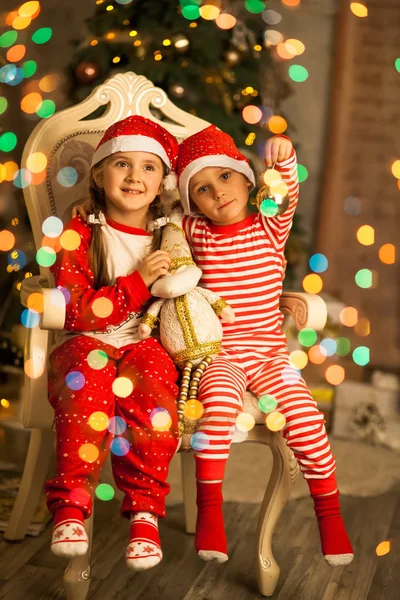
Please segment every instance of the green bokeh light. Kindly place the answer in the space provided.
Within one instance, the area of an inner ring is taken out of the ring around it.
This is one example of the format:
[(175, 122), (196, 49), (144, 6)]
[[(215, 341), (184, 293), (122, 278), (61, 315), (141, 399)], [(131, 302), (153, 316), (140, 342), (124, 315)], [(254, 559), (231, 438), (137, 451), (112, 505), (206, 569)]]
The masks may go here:
[(8, 104), (7, 99), (4, 97), (0, 97), (0, 114), (2, 114), (6, 111)]
[(31, 38), (34, 43), (39, 44), (43, 44), (47, 42), (51, 39), (53, 33), (51, 28), (47, 27), (43, 28), (41, 28), (34, 32), (34, 33)]
[(294, 64), (289, 67), (289, 75), (292, 80), (296, 82), (303, 82), (307, 80), (308, 76), (308, 70), (304, 67), (303, 66)]
[(246, 10), (251, 13), (255, 14), (259, 14), (265, 10), (265, 3), (261, 0), (246, 0), (245, 5)]
[(49, 99), (45, 99), (40, 105), (36, 112), (37, 115), (42, 118), (47, 118), (53, 115), (55, 111), (56, 107), (54, 101), (53, 101)]
[(358, 286), (362, 288), (370, 288), (372, 285), (372, 272), (368, 269), (362, 269), (357, 272), (355, 276), (355, 280)]
[(26, 78), (30, 77), (36, 73), (37, 67), (37, 63), (33, 60), (27, 60), (29, 61), (25, 61), (22, 65), (22, 68), (24, 73), (24, 77)]
[(362, 346), (355, 348), (352, 355), (355, 363), (361, 366), (364, 366), (368, 364), (370, 360), (370, 352), (369, 348), (364, 346)]
[(18, 35), (17, 31), (14, 30), (3, 33), (0, 37), (0, 47), (7, 48), (11, 46), (16, 42)]
[(304, 182), (308, 177), (308, 172), (307, 168), (303, 165), (302, 164), (298, 164), (297, 166), (298, 176), (299, 183)]
[(182, 8), (182, 14), (186, 19), (191, 20), (195, 20), (199, 18), (200, 16), (200, 10), (198, 6), (196, 5), (191, 4)]
[(48, 247), (42, 247), (37, 251), (36, 256), (36, 260), (39, 265), (45, 267), (50, 267), (55, 263), (56, 259), (56, 252), (52, 248)]
[(336, 339), (337, 345), (336, 354), (339, 356), (346, 356), (350, 351), (350, 340), (344, 337), (340, 337)]
[(300, 344), (306, 347), (310, 347), (314, 345), (316, 343), (317, 339), (317, 335), (316, 331), (310, 328), (304, 328), (299, 332), (298, 337)]
[(104, 483), (100, 483), (96, 488), (95, 493), (97, 497), (101, 500), (105, 501), (109, 501), (113, 499), (115, 493), (113, 488), (111, 485)]
[(396, 70), (400, 73), (400, 58), (397, 58), (395, 61), (395, 66)]
[(16, 146), (17, 144), (17, 136), (12, 132), (7, 132), (0, 136), (0, 150), (6, 152), (12, 151)]

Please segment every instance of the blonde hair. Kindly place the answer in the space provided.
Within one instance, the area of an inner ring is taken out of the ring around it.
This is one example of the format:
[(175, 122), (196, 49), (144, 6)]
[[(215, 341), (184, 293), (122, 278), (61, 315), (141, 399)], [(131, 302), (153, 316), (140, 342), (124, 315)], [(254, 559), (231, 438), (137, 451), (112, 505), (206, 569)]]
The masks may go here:
[[(104, 286), (109, 286), (113, 284), (108, 271), (106, 251), (101, 230), (101, 226), (98, 222), (92, 225), (93, 230), (89, 250), (89, 264), (94, 276), (94, 280), (95, 288), (98, 289)], [(96, 178), (103, 170), (107, 160), (111, 157), (107, 157), (92, 168), (90, 177), (89, 192), (91, 203), (91, 209), (97, 221), (101, 212), (106, 212), (106, 199), (104, 189), (97, 184)], [(149, 221), (154, 220), (162, 216), (161, 209), (161, 200), (158, 194), (148, 207)], [(152, 252), (160, 248), (161, 240), (161, 228), (152, 231), (152, 243), (151, 250)], [(162, 161), (165, 177), (168, 169)]]

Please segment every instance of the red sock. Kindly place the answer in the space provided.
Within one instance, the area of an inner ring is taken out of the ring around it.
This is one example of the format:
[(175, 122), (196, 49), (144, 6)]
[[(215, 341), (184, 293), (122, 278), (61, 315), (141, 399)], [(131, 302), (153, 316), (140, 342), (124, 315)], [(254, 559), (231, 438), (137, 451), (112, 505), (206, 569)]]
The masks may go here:
[(148, 512), (132, 513), (130, 528), (130, 538), (126, 553), (126, 561), (129, 567), (136, 571), (146, 570), (155, 566), (161, 561), (162, 557), (161, 545), (158, 528), (158, 517)]
[(197, 502), (198, 510), (196, 527), (195, 546), (197, 551), (204, 560), (216, 560), (219, 562), (223, 562), (228, 559), (227, 552), (227, 545), (222, 508), (223, 499), (222, 490), (222, 482), (212, 483), (206, 483), (197, 481)]
[(84, 521), (84, 515), (82, 510), (78, 508), (74, 507), (64, 507), (56, 510), (54, 516), (54, 520), (53, 527), (56, 527), (60, 522), (64, 521), (68, 521), (75, 520), (80, 521), (83, 525)]
[(343, 520), (340, 512), (339, 495), (339, 491), (336, 491), (335, 493), (323, 496), (319, 495), (313, 497), (315, 513), (317, 517), (321, 541), (322, 553), (326, 556), (351, 554), (355, 555), (347, 534)]

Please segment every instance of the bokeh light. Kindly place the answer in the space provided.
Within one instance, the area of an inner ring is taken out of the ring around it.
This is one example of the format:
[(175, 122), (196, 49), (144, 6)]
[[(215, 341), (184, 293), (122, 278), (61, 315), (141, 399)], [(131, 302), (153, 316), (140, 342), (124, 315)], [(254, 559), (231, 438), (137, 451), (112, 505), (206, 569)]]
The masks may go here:
[(301, 369), (305, 368), (308, 362), (308, 358), (307, 353), (301, 350), (295, 350), (290, 353), (290, 360), (293, 365), (294, 365), (296, 369)]
[(76, 170), (72, 167), (64, 167), (58, 171), (57, 176), (57, 180), (59, 184), (65, 187), (71, 187), (76, 184), (78, 178), (78, 174)]
[(358, 312), (356, 308), (349, 306), (350, 307), (346, 307), (340, 311), (339, 317), (340, 321), (344, 326), (349, 327), (354, 327), (358, 320)]
[(134, 387), (132, 382), (129, 378), (121, 376), (123, 377), (117, 377), (114, 381), (112, 385), (112, 389), (114, 394), (119, 397), (124, 398), (128, 397), (132, 392)]
[(31, 379), (37, 379), (42, 376), (45, 370), (45, 362), (44, 357), (41, 358), (38, 353), (34, 357), (24, 361), (24, 371), (27, 377)]
[(205, 449), (209, 446), (210, 442), (209, 438), (206, 433), (200, 432), (196, 432), (191, 436), (190, 441), (191, 447), (196, 451), (201, 451)]
[(307, 180), (308, 176), (308, 172), (307, 168), (303, 165), (302, 164), (298, 164), (297, 167), (298, 179), (299, 183), (301, 183)]
[(161, 432), (167, 431), (171, 428), (172, 424), (172, 420), (168, 410), (161, 407), (153, 409), (150, 414), (150, 418), (152, 426), (155, 431), (163, 431)]
[(24, 57), (26, 52), (26, 48), (23, 44), (19, 44), (14, 46), (9, 49), (6, 55), (7, 60), (10, 62), (14, 63), (20, 61)]
[(351, 2), (350, 5), (351, 12), (356, 16), (360, 18), (364, 18), (368, 16), (368, 10), (364, 3), (356, 2)]
[(85, 462), (92, 463), (98, 459), (99, 455), (99, 451), (95, 445), (91, 443), (84, 443), (79, 447), (78, 452), (79, 457)]
[(353, 359), (355, 363), (361, 366), (364, 366), (368, 364), (370, 360), (370, 351), (368, 347), (364, 346), (360, 346), (356, 348), (355, 348), (352, 354)]
[(246, 0), (245, 3), (245, 7), (250, 13), (254, 14), (258, 14), (264, 11), (265, 9), (265, 2), (261, 0)]
[(254, 428), (255, 424), (255, 420), (254, 416), (248, 413), (244, 412), (242, 412), (237, 416), (236, 421), (235, 423), (238, 430), (243, 432), (247, 432)]
[(197, 420), (201, 418), (204, 412), (204, 408), (201, 402), (195, 399), (191, 399), (186, 402), (184, 408), (183, 413), (186, 418), (193, 420)]
[(337, 345), (336, 354), (339, 356), (346, 356), (350, 351), (351, 346), (350, 341), (348, 338), (342, 337), (340, 337), (336, 339)]
[(31, 38), (33, 42), (40, 45), (46, 43), (51, 39), (52, 35), (52, 29), (48, 27), (44, 27), (39, 29), (35, 31)]
[(328, 383), (335, 386), (339, 385), (344, 381), (345, 377), (345, 369), (340, 365), (335, 364), (328, 367), (325, 372), (325, 377)]
[(308, 357), (310, 362), (317, 365), (322, 364), (324, 363), (327, 357), (327, 353), (324, 347), (320, 345), (314, 345), (309, 349), (308, 353)]
[(294, 55), (292, 56), (298, 55), (296, 56), (303, 54), (305, 50), (305, 45), (299, 40), (292, 38), (286, 40), (285, 44), (287, 51)]
[(56, 261), (57, 256), (55, 250), (48, 246), (43, 246), (37, 251), (36, 256), (36, 260), (39, 265), (43, 267), (49, 267), (53, 265)]
[(15, 238), (14, 234), (10, 231), (6, 230), (2, 230), (1, 232), (0, 230), (0, 251), (8, 251), (12, 249), (15, 243)]
[(390, 543), (389, 539), (378, 544), (376, 548), (376, 555), (379, 556), (383, 556), (389, 553), (391, 549), (391, 541)]
[(130, 450), (130, 444), (128, 440), (124, 438), (120, 437), (115, 437), (112, 441), (110, 445), (110, 451), (117, 456), (124, 456), (128, 454)]
[(22, 4), (18, 10), (18, 15), (22, 17), (25, 17), (36, 18), (40, 12), (40, 5), (39, 1), (35, 0), (31, 0), (33, 1), (24, 2), (26, 3)]
[(326, 353), (327, 356), (332, 356), (336, 353), (337, 347), (337, 341), (334, 339), (330, 338), (326, 338), (320, 342), (320, 348), (323, 348)]
[(7, 99), (5, 97), (1, 96), (0, 99), (0, 115), (4, 113), (7, 109), (8, 103)]
[(242, 116), (244, 121), (249, 124), (255, 124), (259, 122), (262, 118), (263, 114), (260, 108), (254, 105), (249, 105), (245, 107), (244, 107), (242, 111)]
[(65, 380), (66, 384), (68, 388), (74, 391), (77, 391), (83, 388), (86, 382), (84, 375), (79, 371), (71, 371), (66, 375)]
[(283, 117), (279, 116), (271, 116), (269, 120), (268, 121), (268, 127), (271, 132), (275, 134), (280, 134), (285, 132), (288, 126), (287, 122)]
[(53, 100), (49, 99), (45, 99), (41, 104), (36, 111), (36, 114), (43, 119), (48, 118), (53, 115), (56, 109), (56, 106)]
[(389, 243), (387, 244), (382, 245), (378, 252), (379, 258), (383, 263), (388, 264), (394, 264), (396, 259), (396, 250), (394, 245)]
[(28, 78), (32, 76), (36, 73), (37, 67), (37, 63), (33, 60), (28, 60), (28, 61), (23, 62), (22, 67), (25, 79), (26, 78)]
[(321, 254), (318, 253), (311, 256), (309, 260), (309, 265), (312, 270), (317, 273), (321, 273), (326, 271), (328, 268), (328, 260), (325, 255)]
[(265, 422), (268, 429), (275, 432), (279, 431), (283, 429), (286, 423), (286, 419), (284, 415), (277, 411), (275, 411), (268, 414)]
[(101, 411), (95, 411), (89, 416), (88, 423), (91, 428), (96, 431), (103, 431), (108, 428), (108, 424), (109, 420), (107, 414)]
[(13, 265), (16, 271), (24, 268), (26, 264), (27, 260), (26, 256), (24, 252), (18, 249), (13, 249), (8, 255), (8, 265)]
[(89, 492), (85, 489), (80, 487), (75, 487), (77, 488), (72, 489), (69, 495), (70, 501), (74, 504), (81, 506), (86, 506), (89, 504), (90, 500), (90, 496)]
[(63, 224), (61, 220), (54, 216), (52, 216), (45, 219), (45, 220), (42, 224), (42, 232), (47, 236), (53, 238), (59, 237), (61, 235), (63, 228)]
[(22, 111), (28, 114), (34, 114), (39, 107), (43, 100), (42, 96), (36, 92), (31, 92), (22, 98), (20, 105)]
[(101, 370), (105, 368), (108, 362), (108, 357), (106, 353), (102, 350), (95, 349), (89, 352), (87, 359), (88, 364), (92, 369), (97, 370)]
[(220, 8), (216, 5), (209, 3), (208, 4), (206, 0), (206, 4), (200, 7), (200, 14), (203, 19), (208, 20), (213, 20), (217, 18), (220, 13)]
[(17, 31), (9, 31), (0, 35), (0, 47), (3, 48), (7, 48), (12, 46), (16, 41), (18, 37), (18, 35)]
[(269, 413), (274, 411), (276, 408), (278, 404), (278, 402), (274, 396), (269, 394), (268, 394), (261, 396), (258, 401), (258, 405), (261, 411), (265, 413)]
[(282, 15), (278, 12), (274, 10), (270, 9), (268, 9), (262, 12), (262, 20), (269, 25), (275, 25), (281, 22), (282, 18)]
[(295, 64), (290, 66), (288, 72), (289, 73), (289, 77), (295, 82), (301, 83), (307, 80), (309, 75), (307, 69), (303, 66)]
[(99, 318), (106, 318), (112, 314), (113, 310), (113, 304), (111, 300), (105, 297), (101, 297), (94, 300), (91, 307), (94, 314)]
[(116, 436), (118, 435), (122, 435), (125, 431), (127, 426), (125, 421), (122, 417), (118, 416), (114, 416), (109, 419), (108, 427), (109, 431), (109, 432)]
[(359, 242), (360, 244), (368, 246), (374, 244), (374, 239), (375, 235), (374, 228), (368, 225), (362, 225), (358, 230), (356, 235)]
[(200, 9), (198, 5), (190, 4), (187, 5), (182, 7), (182, 13), (183, 17), (189, 20), (194, 20), (199, 18), (200, 16)]
[(42, 293), (38, 292), (32, 292), (28, 297), (27, 302), (27, 306), (31, 311), (35, 311), (37, 313), (42, 313), (44, 309), (44, 297)]
[(288, 386), (296, 385), (300, 380), (301, 378), (301, 374), (299, 370), (293, 365), (286, 365), (282, 371), (281, 376), (283, 383)]
[(103, 482), (96, 487), (95, 494), (100, 500), (105, 501), (109, 501), (113, 499), (115, 494), (115, 492), (112, 486)]
[(368, 269), (361, 269), (356, 273), (355, 278), (356, 284), (360, 287), (366, 289), (366, 288), (370, 288), (372, 285), (372, 271)]
[(304, 291), (311, 294), (318, 294), (322, 290), (323, 286), (323, 282), (321, 277), (317, 274), (310, 274), (305, 276), (302, 283)]
[(47, 236), (43, 236), (41, 246), (44, 247), (48, 247), (52, 249), (57, 253), (58, 252), (62, 249), (60, 242), (60, 238), (58, 237), (52, 238)]
[(62, 233), (60, 239), (60, 243), (63, 248), (68, 251), (72, 251), (76, 250), (79, 246), (81, 242), (81, 238), (78, 232), (74, 230), (67, 230)]
[(359, 336), (364, 337), (368, 336), (370, 333), (370, 323), (369, 319), (365, 318), (360, 318), (359, 320), (354, 327), (355, 331)]
[(228, 30), (232, 28), (236, 25), (236, 19), (233, 15), (226, 13), (220, 13), (216, 19), (216, 24), (220, 29), (224, 30)]
[(17, 144), (17, 136), (12, 132), (4, 132), (0, 137), (0, 150), (4, 152), (8, 152), (13, 151)]
[[(40, 173), (46, 168), (47, 164), (47, 157), (41, 152), (36, 152), (29, 155), (27, 159), (26, 164), (27, 168), (33, 173)], [(49, 236), (52, 237), (57, 237), (55, 236)]]
[(14, 185), (20, 189), (23, 189), (29, 186), (32, 182), (32, 174), (28, 169), (22, 168), (17, 171), (14, 175), (13, 180)]
[(40, 320), (40, 316), (36, 311), (28, 309), (25, 309), (21, 314), (21, 322), (23, 326), (29, 329), (31, 329), (35, 327), (39, 324)]
[(317, 334), (315, 330), (310, 328), (303, 328), (298, 334), (298, 340), (302, 346), (309, 347), (313, 346), (316, 343), (317, 339)]
[(266, 47), (277, 45), (281, 42), (283, 38), (283, 34), (277, 30), (273, 30), (269, 29), (269, 30), (265, 31), (263, 35), (264, 43)]
[(39, 84), (39, 88), (43, 91), (47, 93), (53, 92), (56, 89), (60, 82), (60, 76), (55, 73), (51, 73), (41, 78)]

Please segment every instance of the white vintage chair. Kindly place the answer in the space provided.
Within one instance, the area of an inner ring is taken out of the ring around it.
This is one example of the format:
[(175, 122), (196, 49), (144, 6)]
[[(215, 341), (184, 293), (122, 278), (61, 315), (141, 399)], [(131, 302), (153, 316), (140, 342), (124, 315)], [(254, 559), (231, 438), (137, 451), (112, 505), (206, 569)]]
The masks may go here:
[[(48, 158), (46, 178), (42, 185), (25, 187), (24, 194), (37, 249), (41, 246), (42, 235), (41, 224), (48, 217), (54, 215), (65, 221), (70, 217), (71, 205), (87, 195), (90, 163), (93, 150), (106, 128), (113, 122), (133, 114), (139, 114), (157, 121), (162, 117), (162, 124), (180, 140), (210, 124), (174, 106), (161, 89), (157, 88), (145, 77), (129, 72), (117, 75), (96, 88), (86, 100), (77, 105), (62, 111), (37, 126), (26, 144), (22, 159), (22, 166), (26, 165), (27, 157), (34, 152), (43, 152)], [(28, 295), (35, 291), (43, 291), (45, 308), (40, 325), (26, 331), (25, 361), (32, 359), (35, 378), (25, 377), (24, 427), (31, 429), (31, 438), (21, 485), (5, 535), (7, 540), (19, 540), (24, 537), (44, 483), (54, 445), (53, 410), (48, 402), (47, 379), (47, 357), (54, 330), (63, 328), (65, 315), (64, 297), (54, 289), (50, 269), (40, 267), (40, 275), (24, 280), (21, 292), (22, 303), (26, 305)], [(267, 596), (272, 595), (278, 581), (280, 569), (272, 553), (271, 542), (275, 525), (287, 500), (298, 472), (297, 462), (280, 434), (267, 430), (264, 423), (265, 415), (258, 409), (256, 397), (247, 392), (245, 396), (244, 410), (254, 415), (257, 424), (245, 440), (269, 445), (273, 458), (273, 468), (259, 515), (256, 570), (260, 594)], [(310, 327), (320, 331), (326, 322), (326, 306), (322, 299), (316, 296), (302, 293), (284, 293), (281, 300), (281, 311), (293, 317), (297, 328)], [(90, 549), (87, 555), (71, 560), (64, 575), (67, 600), (85, 600), (90, 582)], [(187, 533), (194, 533), (196, 516), (194, 462), (193, 453), (181, 453), (186, 529)], [(57, 179), (58, 170), (71, 165), (79, 175), (76, 184), (69, 188), (61, 186)], [(90, 540), (92, 531), (92, 517), (84, 523)], [(93, 113), (101, 106), (107, 107), (103, 115), (93, 119)]]

